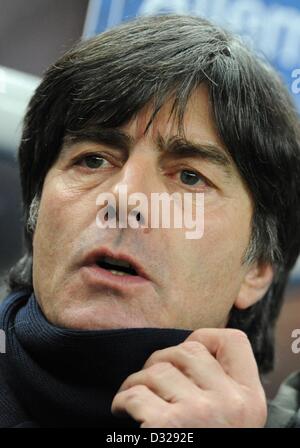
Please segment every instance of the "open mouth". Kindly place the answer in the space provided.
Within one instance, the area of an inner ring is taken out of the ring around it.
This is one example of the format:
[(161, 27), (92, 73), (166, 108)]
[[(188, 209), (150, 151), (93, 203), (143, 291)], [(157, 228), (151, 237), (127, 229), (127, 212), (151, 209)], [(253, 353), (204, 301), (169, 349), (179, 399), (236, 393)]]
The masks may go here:
[(95, 288), (106, 286), (109, 288), (118, 288), (123, 290), (127, 288), (138, 287), (144, 287), (151, 282), (151, 280), (141, 264), (132, 256), (127, 253), (118, 252), (114, 253), (109, 249), (104, 247), (99, 247), (87, 254), (82, 265), (82, 272), (86, 281)]
[(96, 263), (99, 267), (108, 271), (115, 275), (123, 276), (124, 275), (128, 275), (137, 276), (138, 274), (134, 267), (128, 262), (123, 260), (119, 260), (111, 257), (105, 256), (103, 256), (96, 260)]

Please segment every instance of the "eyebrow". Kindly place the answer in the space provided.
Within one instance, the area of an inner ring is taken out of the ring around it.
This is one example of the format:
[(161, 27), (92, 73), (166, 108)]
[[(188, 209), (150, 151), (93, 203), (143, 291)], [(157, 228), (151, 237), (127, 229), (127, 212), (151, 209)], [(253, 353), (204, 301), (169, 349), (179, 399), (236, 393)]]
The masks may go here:
[(65, 155), (72, 149), (75, 144), (86, 142), (91, 142), (99, 144), (106, 145), (115, 149), (123, 150), (121, 151), (128, 153), (130, 150), (134, 143), (134, 139), (128, 134), (123, 131), (116, 128), (99, 128), (95, 129), (87, 129), (64, 135), (62, 149), (60, 153), (61, 155)]
[(164, 153), (162, 157), (174, 156), (179, 158), (190, 157), (198, 159), (206, 160), (221, 169), (227, 177), (231, 177), (233, 173), (233, 163), (230, 159), (225, 150), (211, 143), (200, 143), (186, 139), (185, 137), (181, 137), (175, 136), (166, 141), (160, 136), (158, 142), (159, 150)]
[[(161, 153), (160, 158), (192, 158), (206, 160), (221, 169), (227, 177), (231, 177), (233, 173), (233, 163), (223, 148), (210, 143), (201, 143), (189, 140), (185, 137), (179, 136), (174, 136), (166, 140), (159, 134), (156, 143), (156, 149)], [(74, 145), (85, 142), (92, 142), (102, 145), (106, 145), (112, 148), (122, 151), (128, 157), (129, 153), (135, 142), (134, 138), (127, 133), (117, 128), (104, 128), (98, 127), (95, 129), (87, 129), (70, 134), (66, 134), (63, 141), (63, 145), (60, 154), (65, 157), (72, 149)]]

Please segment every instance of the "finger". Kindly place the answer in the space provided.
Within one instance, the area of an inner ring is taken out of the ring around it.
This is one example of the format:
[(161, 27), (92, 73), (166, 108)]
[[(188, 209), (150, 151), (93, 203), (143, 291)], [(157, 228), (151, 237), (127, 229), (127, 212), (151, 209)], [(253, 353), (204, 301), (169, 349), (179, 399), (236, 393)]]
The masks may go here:
[(143, 368), (147, 368), (161, 362), (168, 362), (172, 364), (178, 369), (191, 381), (198, 387), (204, 390), (217, 390), (224, 391), (225, 388), (231, 385), (231, 380), (213, 355), (209, 352), (205, 346), (197, 341), (187, 341), (176, 346), (156, 351), (149, 357)]
[(255, 384), (260, 384), (258, 369), (251, 345), (245, 333), (241, 331), (232, 329), (200, 329), (193, 332), (185, 341), (197, 341), (203, 344), (217, 360), (228, 375), (238, 383), (248, 386), (252, 386)]
[(129, 415), (137, 421), (142, 423), (147, 422), (147, 426), (152, 423), (153, 427), (155, 426), (159, 415), (164, 415), (167, 409), (166, 409), (169, 404), (155, 394), (144, 385), (139, 384), (117, 393), (114, 398), (111, 407), (111, 411), (114, 415), (119, 416)]
[(173, 403), (194, 397), (195, 393), (199, 393), (199, 388), (188, 378), (184, 374), (171, 364), (166, 362), (159, 363), (156, 363), (149, 367), (131, 375), (126, 379), (119, 390), (123, 391), (138, 385), (144, 385), (162, 399), (169, 403)]

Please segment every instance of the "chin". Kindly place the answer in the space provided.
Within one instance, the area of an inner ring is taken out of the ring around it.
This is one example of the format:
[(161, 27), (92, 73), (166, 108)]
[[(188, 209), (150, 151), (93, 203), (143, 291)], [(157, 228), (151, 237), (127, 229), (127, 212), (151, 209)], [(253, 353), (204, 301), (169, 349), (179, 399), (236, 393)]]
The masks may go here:
[(77, 330), (101, 330), (135, 328), (155, 327), (157, 325), (150, 325), (142, 318), (134, 318), (125, 312), (121, 313), (121, 312), (118, 313), (112, 310), (94, 309), (74, 309), (70, 308), (62, 312), (51, 320), (55, 325), (59, 327)]

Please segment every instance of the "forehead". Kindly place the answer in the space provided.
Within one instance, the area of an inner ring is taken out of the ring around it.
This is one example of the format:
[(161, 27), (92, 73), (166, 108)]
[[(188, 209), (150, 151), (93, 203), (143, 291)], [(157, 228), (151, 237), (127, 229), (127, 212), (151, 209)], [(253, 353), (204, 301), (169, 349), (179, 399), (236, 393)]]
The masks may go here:
[[(185, 137), (190, 140), (198, 140), (210, 144), (214, 144), (224, 148), (226, 150), (220, 137), (213, 115), (211, 100), (207, 86), (203, 83), (190, 96), (185, 109), (182, 124), (182, 129)], [(159, 111), (155, 116), (153, 121), (146, 134), (150, 138), (155, 141), (160, 135), (167, 139), (179, 134), (178, 124), (175, 114), (172, 114), (172, 109), (176, 98), (172, 97), (166, 102), (165, 102)], [(132, 136), (133, 140), (137, 142), (145, 137), (145, 131), (153, 113), (153, 104), (149, 103), (134, 117), (127, 123), (119, 128)]]

